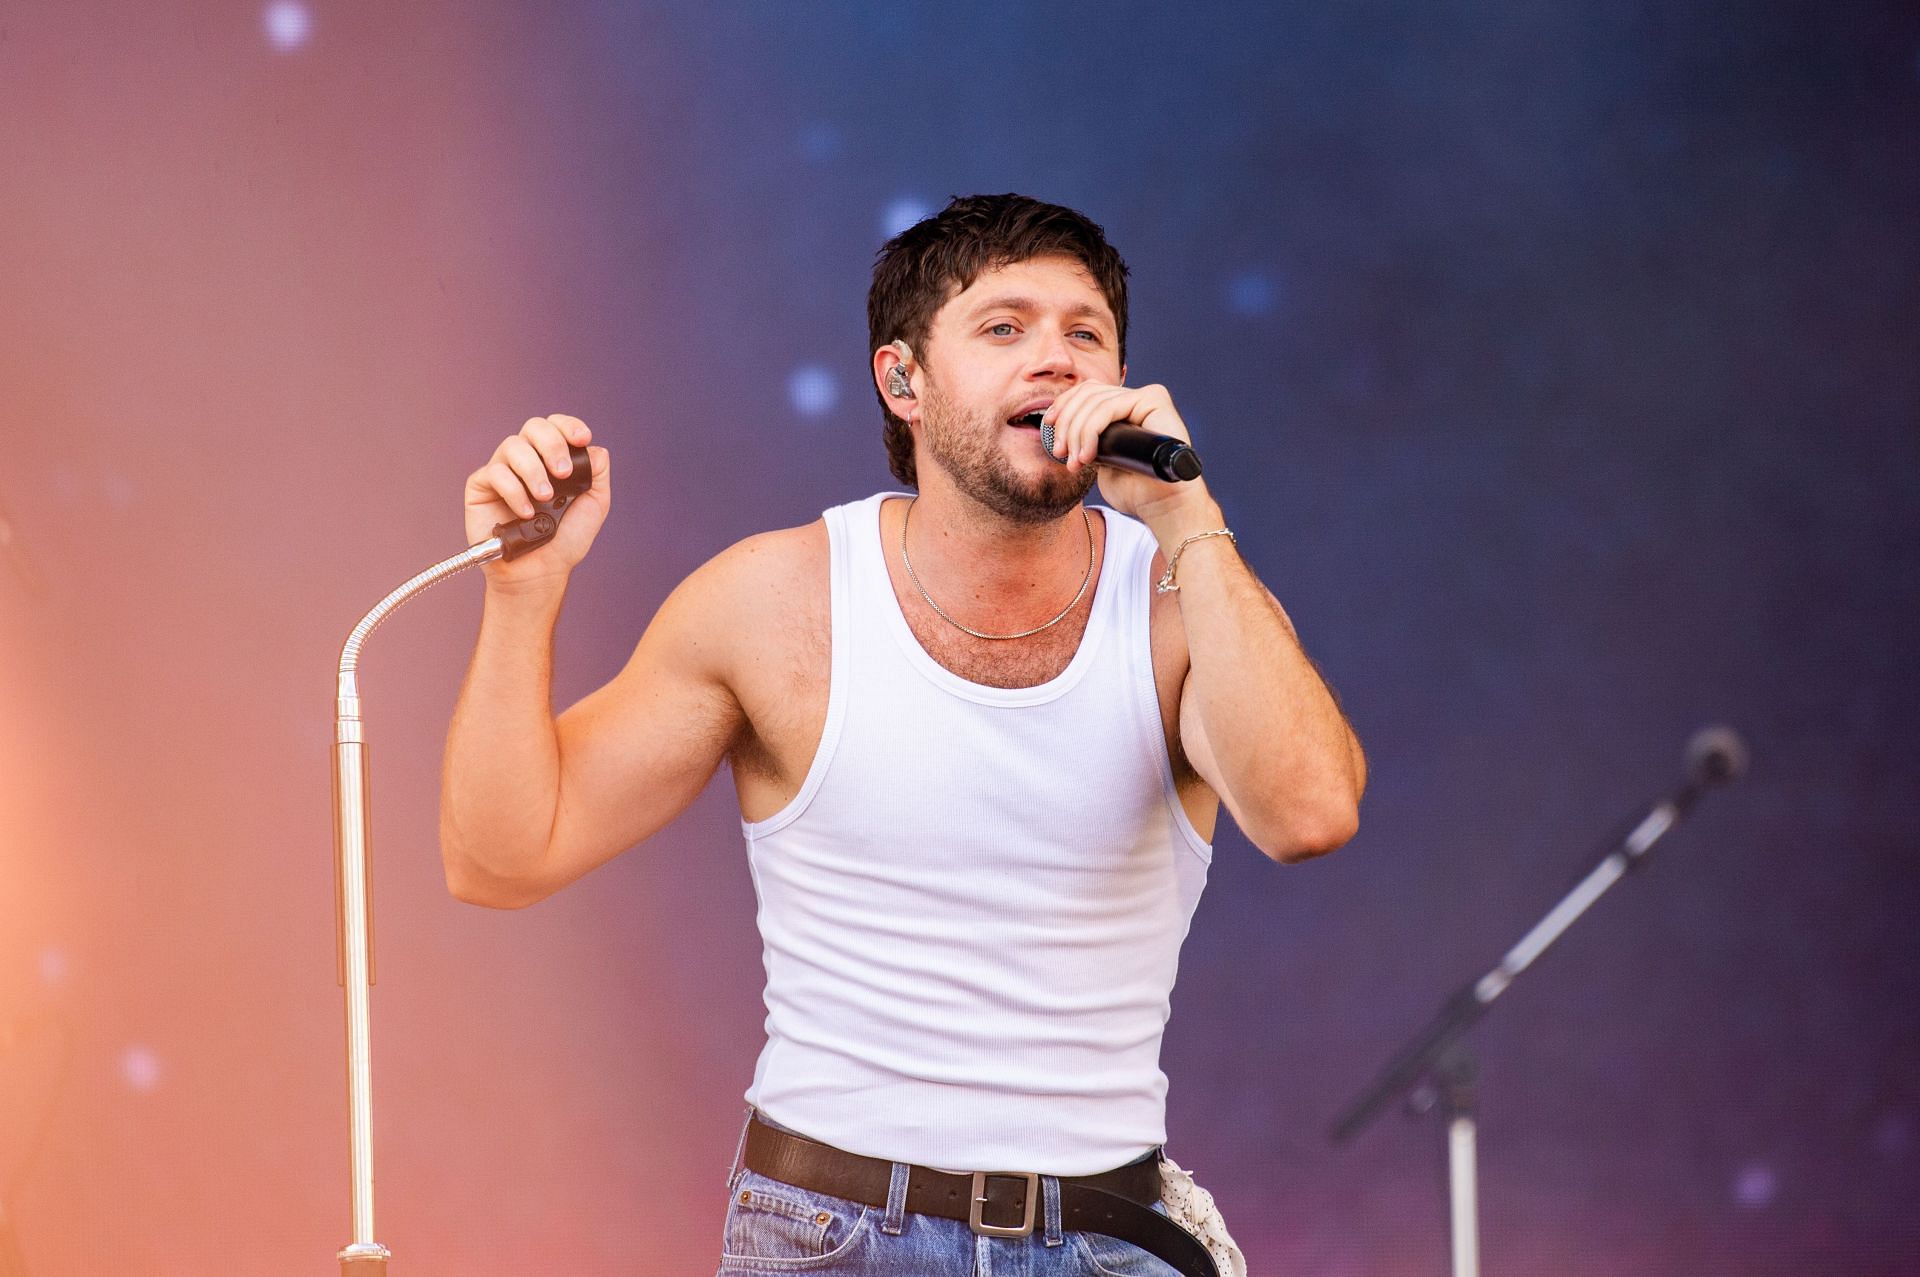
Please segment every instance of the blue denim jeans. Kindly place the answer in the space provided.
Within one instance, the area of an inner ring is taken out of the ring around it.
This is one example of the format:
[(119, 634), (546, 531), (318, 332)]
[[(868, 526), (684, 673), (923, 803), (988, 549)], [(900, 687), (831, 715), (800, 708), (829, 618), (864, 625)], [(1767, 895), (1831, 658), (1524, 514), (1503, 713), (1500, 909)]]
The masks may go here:
[(1019, 1238), (975, 1236), (966, 1222), (907, 1212), (904, 1208), (908, 1167), (895, 1162), (888, 1205), (875, 1207), (791, 1186), (742, 1167), (730, 1179), (719, 1277), (753, 1274), (804, 1273), (836, 1277), (1088, 1277), (1179, 1277), (1174, 1267), (1131, 1244), (1101, 1234), (1062, 1230), (1058, 1178), (1043, 1176), (1041, 1210), (1032, 1235)]

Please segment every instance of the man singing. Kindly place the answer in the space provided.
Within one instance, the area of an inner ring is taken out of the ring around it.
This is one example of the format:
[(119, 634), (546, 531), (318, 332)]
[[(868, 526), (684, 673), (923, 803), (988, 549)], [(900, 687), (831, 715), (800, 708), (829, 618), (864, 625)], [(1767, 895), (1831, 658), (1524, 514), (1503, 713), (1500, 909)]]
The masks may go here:
[[(1358, 743), (1279, 605), (1246, 564), (1205, 481), (1171, 482), (1095, 464), (1101, 432), (1122, 423), (1190, 439), (1167, 388), (1126, 385), (1127, 269), (1098, 226), (1073, 210), (1008, 195), (960, 198), (883, 246), (869, 292), (871, 366), (892, 473), (907, 489), (837, 506), (809, 525), (750, 536), (703, 565), (670, 594), (616, 678), (555, 719), (550, 708), (551, 638), (567, 584), (611, 508), (608, 450), (591, 446), (592, 485), (541, 550), (488, 566), (483, 624), (447, 742), (440, 834), (448, 886), (463, 901), (511, 909), (538, 901), (668, 825), (727, 761), (738, 796), (764, 943), (767, 1040), (746, 1095), (752, 1109), (728, 1203), (721, 1273), (913, 1274), (1210, 1274), (1214, 1263), (1161, 1202), (1166, 1080), (1157, 1062), (1180, 948), (1204, 882), (1220, 803), (1265, 855), (1289, 863), (1332, 851), (1354, 835), (1366, 766)], [(531, 511), (591, 432), (577, 417), (533, 418), (466, 481), (468, 541)], [(1082, 503), (1097, 478), (1108, 509)], [(1053, 426), (1050, 457), (1035, 421)]]

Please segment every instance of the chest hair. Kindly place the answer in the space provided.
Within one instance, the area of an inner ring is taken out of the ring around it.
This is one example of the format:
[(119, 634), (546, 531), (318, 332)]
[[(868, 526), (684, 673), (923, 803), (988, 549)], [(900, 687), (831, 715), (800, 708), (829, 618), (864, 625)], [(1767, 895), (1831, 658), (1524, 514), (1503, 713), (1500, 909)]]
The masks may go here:
[(1058, 677), (1071, 662), (1086, 628), (1091, 608), (1090, 598), (1075, 609), (1075, 613), (1044, 632), (1019, 639), (984, 640), (965, 634), (921, 605), (905, 609), (910, 629), (928, 655), (939, 664), (961, 678), (985, 686), (1007, 689), (1033, 687)]

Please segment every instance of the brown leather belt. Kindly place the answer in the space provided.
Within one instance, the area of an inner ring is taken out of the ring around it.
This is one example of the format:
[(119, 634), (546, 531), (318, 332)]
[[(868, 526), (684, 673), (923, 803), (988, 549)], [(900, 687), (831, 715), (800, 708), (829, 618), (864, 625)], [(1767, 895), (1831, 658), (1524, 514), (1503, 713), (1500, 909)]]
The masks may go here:
[[(1096, 1175), (1060, 1179), (1061, 1229), (1099, 1233), (1125, 1241), (1160, 1258), (1186, 1277), (1220, 1277), (1204, 1245), (1173, 1221), (1149, 1208), (1162, 1196), (1158, 1160), (1155, 1156)], [(858, 1155), (767, 1125), (756, 1116), (749, 1122), (742, 1163), (757, 1173), (800, 1188), (882, 1209), (888, 1204), (892, 1162)], [(987, 1236), (1024, 1237), (1034, 1233), (1041, 1197), (1039, 1174), (1024, 1172), (951, 1173), (911, 1165), (905, 1201), (906, 1211), (967, 1222), (973, 1232)]]

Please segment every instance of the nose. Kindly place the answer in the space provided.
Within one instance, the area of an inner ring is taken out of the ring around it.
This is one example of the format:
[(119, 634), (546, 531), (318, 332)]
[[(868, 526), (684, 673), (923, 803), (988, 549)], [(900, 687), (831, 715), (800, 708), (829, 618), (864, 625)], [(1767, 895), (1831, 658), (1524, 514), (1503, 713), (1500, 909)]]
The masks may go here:
[(1054, 379), (1077, 380), (1076, 351), (1065, 332), (1057, 330), (1037, 337), (1033, 350), (1033, 356), (1028, 375), (1030, 379)]

